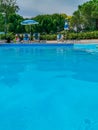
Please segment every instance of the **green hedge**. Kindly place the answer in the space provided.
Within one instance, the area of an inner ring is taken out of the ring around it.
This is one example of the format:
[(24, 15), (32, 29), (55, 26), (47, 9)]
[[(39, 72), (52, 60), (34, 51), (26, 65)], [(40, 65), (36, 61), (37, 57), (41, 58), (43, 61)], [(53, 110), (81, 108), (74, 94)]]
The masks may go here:
[(56, 40), (57, 38), (56, 39), (57, 35), (55, 34), (45, 34), (47, 35), (42, 35), (40, 36), (40, 40)]
[[(70, 39), (68, 40), (77, 39), (98, 39), (98, 31), (95, 31), (91, 32), (83, 32), (73, 33), (69, 32), (65, 33), (67, 32), (63, 33), (64, 37), (64, 39)], [(42, 40), (56, 40), (57, 36), (57, 34), (50, 34), (48, 35), (41, 35), (40, 38)]]
[(73, 33), (68, 33), (68, 39), (98, 39), (98, 31), (94, 31), (92, 32), (87, 32)]
[[(61, 33), (64, 35), (64, 39), (70, 39), (68, 40), (75, 39), (98, 39), (98, 31), (94, 31), (90, 32), (83, 32), (75, 33), (67, 32)], [(40, 40), (56, 40), (57, 38), (57, 34), (43, 34), (45, 35), (40, 35)], [(10, 37), (12, 41), (15, 37), (15, 34), (11, 33), (7, 33), (7, 37)], [(0, 39), (5, 39), (5, 35), (0, 35)]]
[[(6, 34), (6, 38), (9, 37), (10, 37), (11, 41), (12, 40), (15, 38), (15, 34), (11, 32), (10, 32)], [(0, 37), (1, 40), (5, 39), (5, 34), (1, 34)]]

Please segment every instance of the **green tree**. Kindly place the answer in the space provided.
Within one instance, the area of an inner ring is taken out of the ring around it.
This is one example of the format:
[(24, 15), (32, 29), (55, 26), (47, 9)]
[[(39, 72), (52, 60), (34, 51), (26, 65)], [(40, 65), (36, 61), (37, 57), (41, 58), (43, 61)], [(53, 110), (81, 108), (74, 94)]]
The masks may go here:
[(39, 24), (34, 26), (33, 28), (35, 32), (36, 31), (37, 31), (41, 33), (51, 34), (52, 33), (56, 33), (62, 31), (64, 27), (64, 22), (66, 17), (67, 19), (67, 15), (65, 14), (54, 14), (50, 15), (39, 15), (34, 18), (32, 18), (39, 22)]
[(3, 16), (4, 14), (3, 22), (4, 20), (5, 25), (4, 29), (5, 27), (5, 35), (6, 33), (9, 29), (9, 25), (8, 27), (9, 21), (9, 17), (12, 13), (16, 13), (19, 9), (18, 4), (17, 6), (16, 0), (0, 0), (0, 12), (2, 15)]
[(6, 13), (7, 16), (12, 13), (18, 12), (19, 8), (19, 7), (16, 2), (16, 0), (0, 0), (0, 12), (2, 12)]
[(70, 21), (71, 26), (75, 29), (75, 28), (78, 29), (74, 31), (78, 31), (77, 32), (81, 30), (81, 25), (85, 24), (83, 22), (83, 18), (82, 18), (80, 10), (78, 10), (74, 12), (72, 17)]
[(8, 31), (11, 32), (17, 33), (21, 33), (25, 31), (25, 27), (20, 24), (21, 22), (22, 20), (23, 22), (23, 17), (19, 15), (14, 13), (15, 14), (10, 14), (8, 18), (8, 22), (9, 20), (8, 25)]
[(4, 30), (4, 19), (1, 13), (0, 16), (0, 31), (3, 32)]
[(94, 30), (98, 29), (98, 0), (91, 0), (87, 2), (86, 2), (83, 4), (79, 6), (78, 5), (78, 10), (74, 12), (72, 18), (71, 23), (74, 27), (75, 24), (79, 30), (80, 27), (80, 31), (83, 27), (86, 31), (89, 30), (87, 31)]

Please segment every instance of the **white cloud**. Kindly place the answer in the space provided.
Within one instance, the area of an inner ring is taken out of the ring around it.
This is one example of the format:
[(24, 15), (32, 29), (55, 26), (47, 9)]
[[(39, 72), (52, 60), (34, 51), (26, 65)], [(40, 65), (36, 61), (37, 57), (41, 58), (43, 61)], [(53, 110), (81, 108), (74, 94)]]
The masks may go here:
[(41, 14), (45, 14), (60, 13), (65, 13), (69, 15), (73, 15), (72, 14), (78, 7), (78, 5), (80, 5), (85, 2), (89, 0), (17, 0), (17, 2), (20, 8), (19, 14), (25, 17), (31, 17)]

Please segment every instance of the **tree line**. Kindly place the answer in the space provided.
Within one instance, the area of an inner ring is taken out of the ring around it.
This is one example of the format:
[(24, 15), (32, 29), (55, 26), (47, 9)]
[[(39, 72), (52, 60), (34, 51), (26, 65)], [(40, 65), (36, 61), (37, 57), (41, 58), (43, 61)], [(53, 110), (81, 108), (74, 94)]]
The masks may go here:
[[(74, 12), (72, 16), (68, 16), (67, 14), (50, 14), (52, 15), (47, 14), (43, 15), (39, 15), (35, 17), (31, 17), (31, 19), (35, 20), (40, 23), (37, 25), (32, 25), (32, 33), (37, 32), (41, 33), (42, 34), (55, 34), (63, 31), (64, 29), (64, 23), (66, 19), (68, 20), (69, 24), (69, 31), (71, 32), (75, 31), (76, 32), (87, 31), (91, 31), (98, 30), (98, 0), (91, 0), (87, 2), (86, 2), (81, 5), (79, 5), (77, 10)], [(17, 0), (0, 0), (0, 32), (5, 31), (9, 32), (13, 32), (14, 34), (19, 33), (31, 32), (30, 31), (30, 27), (28, 26), (24, 26), (19, 23), (24, 20), (23, 16), (18, 15), (19, 7), (17, 4)], [(6, 30), (3, 29), (7, 28), (6, 29)], [(6, 22), (6, 26), (5, 24)]]

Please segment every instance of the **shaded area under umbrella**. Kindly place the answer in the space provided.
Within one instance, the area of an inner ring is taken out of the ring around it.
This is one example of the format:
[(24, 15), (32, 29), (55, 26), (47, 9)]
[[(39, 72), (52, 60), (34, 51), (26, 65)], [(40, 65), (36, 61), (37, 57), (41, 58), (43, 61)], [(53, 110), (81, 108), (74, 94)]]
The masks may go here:
[(30, 41), (31, 39), (31, 25), (35, 24), (39, 24), (37, 21), (33, 20), (25, 20), (21, 22), (21, 25), (30, 25)]

